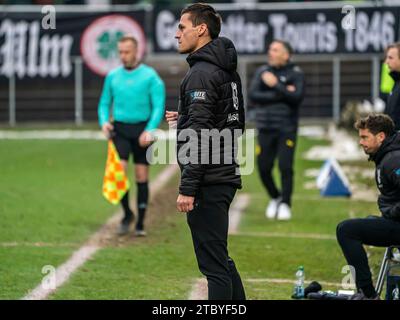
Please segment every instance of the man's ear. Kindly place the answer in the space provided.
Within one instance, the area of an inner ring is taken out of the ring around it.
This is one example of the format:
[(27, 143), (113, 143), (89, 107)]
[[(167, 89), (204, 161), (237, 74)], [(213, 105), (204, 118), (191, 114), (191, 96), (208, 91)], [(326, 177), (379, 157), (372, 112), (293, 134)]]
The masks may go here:
[(377, 136), (380, 142), (383, 142), (386, 138), (386, 134), (383, 132), (379, 132)]
[(198, 34), (199, 38), (200, 37), (204, 35), (206, 35), (206, 34), (208, 31), (207, 25), (204, 23), (203, 23), (199, 25)]
[(289, 61), (290, 60), (290, 56), (289, 53), (285, 52), (285, 57), (286, 61)]

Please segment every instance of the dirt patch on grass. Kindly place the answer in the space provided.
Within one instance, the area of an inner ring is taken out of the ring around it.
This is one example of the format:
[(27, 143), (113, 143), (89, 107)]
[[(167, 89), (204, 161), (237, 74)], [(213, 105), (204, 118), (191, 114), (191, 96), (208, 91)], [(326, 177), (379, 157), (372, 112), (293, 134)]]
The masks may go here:
[[(103, 228), (102, 236), (97, 239), (97, 244), (103, 247), (123, 247), (131, 245), (135, 243), (150, 243), (155, 241), (160, 242), (159, 234), (160, 228), (172, 228), (176, 225), (168, 218), (174, 214), (178, 214), (176, 208), (176, 199), (178, 194), (179, 172), (160, 190), (155, 194), (149, 196), (151, 197), (145, 219), (145, 229), (148, 234), (146, 237), (136, 237), (134, 234), (136, 220), (131, 224), (130, 231), (127, 235), (120, 236), (116, 233), (122, 217), (122, 211), (119, 217), (111, 222), (106, 224)], [(132, 202), (132, 209), (136, 207), (136, 203)], [(136, 197), (136, 195), (132, 195), (131, 198)]]

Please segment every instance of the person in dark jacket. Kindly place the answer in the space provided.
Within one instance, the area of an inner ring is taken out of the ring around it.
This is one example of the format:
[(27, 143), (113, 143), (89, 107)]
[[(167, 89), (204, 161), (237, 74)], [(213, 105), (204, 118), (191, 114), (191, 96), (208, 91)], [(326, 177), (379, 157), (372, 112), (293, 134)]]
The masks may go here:
[[(298, 110), (304, 96), (304, 76), (300, 68), (291, 62), (292, 49), (288, 43), (275, 39), (270, 45), (268, 52), (268, 64), (257, 69), (251, 82), (249, 90), (249, 100), (256, 109), (256, 126), (258, 130), (258, 142), (257, 159), (260, 177), (271, 199), (265, 213), (268, 218), (277, 218), (281, 220), (287, 220), (291, 218), (291, 198), (293, 187), (293, 164), (298, 125)], [(276, 157), (278, 156), (282, 190), (278, 190), (272, 176), (272, 171)]]
[(395, 83), (389, 95), (385, 109), (385, 113), (391, 117), (394, 122), (396, 131), (400, 130), (400, 42), (390, 45), (386, 50), (386, 61), (385, 61), (388, 66), (390, 71), (390, 75), (393, 79)]
[(228, 256), (227, 241), (229, 217), (228, 211), (237, 189), (241, 187), (241, 179), (236, 158), (238, 136), (242, 134), (244, 129), (244, 113), (241, 80), (237, 72), (237, 54), (233, 43), (226, 38), (218, 37), (221, 27), (221, 18), (210, 5), (198, 3), (189, 6), (182, 11), (176, 35), (179, 53), (188, 54), (187, 61), (190, 68), (181, 84), (178, 113), (167, 112), (166, 117), (168, 122), (177, 120), (177, 156), (181, 171), (181, 177), (177, 202), (178, 211), (187, 213), (187, 221), (191, 231), (195, 253), (200, 271), (205, 275), (208, 281), (208, 298), (212, 300), (217, 299), (229, 300), (245, 299), (245, 294), (241, 279), (233, 260)]
[(348, 264), (355, 268), (355, 280), (358, 292), (352, 299), (358, 300), (369, 299), (379, 299), (372, 283), (371, 274), (368, 264), (368, 259), (362, 244), (384, 247), (395, 245), (400, 245), (400, 133), (395, 132), (393, 120), (385, 114), (371, 114), (367, 118), (357, 121), (355, 125), (359, 132), (360, 144), (363, 148), (365, 153), (370, 156), (369, 160), (374, 161), (376, 166), (375, 178), (377, 186), (380, 192), (378, 199), (378, 204), (382, 217), (374, 216), (358, 219), (351, 219), (341, 222), (337, 228), (337, 238)]

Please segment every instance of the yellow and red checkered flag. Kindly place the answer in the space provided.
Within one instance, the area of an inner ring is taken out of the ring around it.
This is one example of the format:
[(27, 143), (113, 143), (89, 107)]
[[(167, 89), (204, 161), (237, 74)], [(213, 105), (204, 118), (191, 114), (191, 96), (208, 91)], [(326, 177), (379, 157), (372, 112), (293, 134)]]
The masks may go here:
[(130, 187), (129, 180), (126, 175), (123, 169), (120, 158), (112, 141), (109, 139), (108, 146), (108, 153), (105, 171), (103, 182), (103, 194), (106, 199), (113, 204), (118, 204)]

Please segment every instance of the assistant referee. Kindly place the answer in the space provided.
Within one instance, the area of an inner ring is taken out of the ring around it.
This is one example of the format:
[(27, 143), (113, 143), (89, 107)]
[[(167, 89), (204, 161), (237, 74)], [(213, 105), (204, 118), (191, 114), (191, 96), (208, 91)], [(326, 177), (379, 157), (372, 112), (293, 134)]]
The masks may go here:
[[(137, 186), (137, 204), (138, 216), (135, 234), (139, 236), (145, 236), (144, 223), (145, 213), (147, 208), (149, 193), (148, 187), (149, 167), (149, 162), (146, 156), (146, 151), (152, 140), (152, 131), (158, 127), (164, 114), (165, 100), (165, 84), (154, 69), (140, 62), (137, 58), (138, 44), (135, 38), (128, 35), (121, 38), (118, 43), (119, 57), (123, 65), (109, 72), (105, 79), (102, 93), (98, 107), (99, 122), (103, 132), (107, 138), (112, 138), (126, 172), (130, 154), (132, 154), (135, 167), (135, 175)], [(120, 235), (128, 233), (130, 224), (134, 221), (134, 214), (129, 205), (129, 193), (127, 192), (121, 201), (124, 212), (124, 216), (118, 231)], [(111, 121), (111, 108), (113, 113)]]

